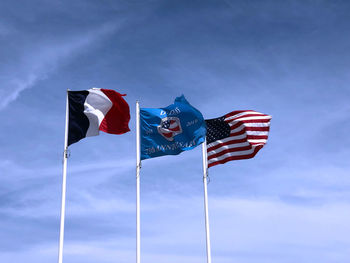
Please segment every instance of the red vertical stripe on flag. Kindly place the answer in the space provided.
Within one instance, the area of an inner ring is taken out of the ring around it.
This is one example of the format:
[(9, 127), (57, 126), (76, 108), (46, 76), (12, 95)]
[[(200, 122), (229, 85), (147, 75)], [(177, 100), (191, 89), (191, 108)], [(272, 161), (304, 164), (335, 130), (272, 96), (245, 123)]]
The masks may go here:
[(130, 120), (130, 111), (129, 106), (122, 96), (126, 96), (121, 94), (113, 90), (105, 89), (100, 90), (112, 101), (113, 105), (104, 118), (100, 125), (99, 129), (107, 133), (116, 134), (122, 134), (130, 131), (128, 124)]

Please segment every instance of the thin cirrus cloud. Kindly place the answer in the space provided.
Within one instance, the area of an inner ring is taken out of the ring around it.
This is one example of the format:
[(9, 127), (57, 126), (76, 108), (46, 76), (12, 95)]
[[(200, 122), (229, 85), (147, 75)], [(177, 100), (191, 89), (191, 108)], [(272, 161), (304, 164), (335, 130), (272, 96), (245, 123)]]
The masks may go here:
[[(346, 48), (350, 40), (345, 33), (348, 27), (347, 5), (322, 3), (317, 5), (301, 2), (285, 3), (233, 1), (151, 1), (140, 4), (115, 2), (111, 5), (94, 1), (81, 1), (18, 5), (9, 2), (10, 9), (0, 8), (0, 13), (7, 26), (0, 26), (0, 42), (5, 54), (0, 54), (0, 103), (2, 130), (0, 173), (1, 180), (0, 191), (1, 225), (0, 262), (49, 262), (57, 260), (61, 182), (61, 165), (65, 102), (63, 88), (97, 87), (114, 89), (127, 93), (129, 103), (141, 98), (142, 106), (155, 107), (167, 105), (182, 92), (209, 119), (236, 109), (253, 109), (272, 115), (273, 121), (268, 144), (254, 159), (230, 163), (210, 169), (209, 206), (213, 259), (224, 262), (347, 262), (349, 208), (348, 149), (347, 130), (348, 102)], [(84, 140), (71, 147), (72, 154), (68, 164), (66, 224), (64, 262), (129, 262), (135, 258), (135, 127), (132, 119), (130, 133), (120, 136), (102, 135)], [(142, 260), (146, 262), (205, 262), (205, 234), (204, 229), (201, 148), (181, 154), (144, 161), (141, 174)], [(129, 20), (119, 27), (115, 18)]]
[(0, 94), (2, 98), (0, 105), (0, 110), (4, 109), (4, 108), (19, 97), (20, 93), (27, 89), (32, 88), (37, 82), (46, 78), (56, 70), (61, 64), (66, 63), (71, 59), (80, 54), (84, 50), (85, 52), (103, 39), (117, 30), (118, 26), (116, 23), (107, 23), (78, 36), (70, 37), (63, 37), (54, 44), (42, 43), (37, 44), (41, 48), (33, 48), (27, 51), (23, 56), (17, 60), (22, 62), (15, 66), (20, 67), (16, 72), (11, 72), (1, 79), (1, 85)]

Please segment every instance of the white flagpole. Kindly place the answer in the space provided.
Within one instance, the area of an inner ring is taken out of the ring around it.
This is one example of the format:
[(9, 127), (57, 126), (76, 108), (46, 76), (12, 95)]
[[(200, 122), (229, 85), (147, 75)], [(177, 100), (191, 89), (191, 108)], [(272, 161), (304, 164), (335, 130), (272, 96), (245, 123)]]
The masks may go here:
[(140, 108), (138, 100), (136, 103), (136, 263), (140, 263), (140, 171), (141, 167), (140, 152)]
[(61, 206), (60, 225), (59, 246), (59, 248), (58, 263), (62, 263), (63, 251), (64, 232), (65, 212), (66, 190), (66, 180), (67, 164), (68, 152), (67, 154), (68, 146), (68, 131), (69, 109), (68, 90), (67, 89), (66, 107), (66, 111), (65, 130), (64, 149), (63, 156), (63, 170), (62, 191)]
[(207, 263), (211, 263), (211, 252), (210, 239), (209, 224), (208, 205), (207, 183), (208, 174), (207, 155), (207, 146), (206, 139), (202, 144), (203, 167), (203, 174), (204, 194), (204, 198), (205, 214), (205, 218), (206, 238), (206, 245), (207, 259)]

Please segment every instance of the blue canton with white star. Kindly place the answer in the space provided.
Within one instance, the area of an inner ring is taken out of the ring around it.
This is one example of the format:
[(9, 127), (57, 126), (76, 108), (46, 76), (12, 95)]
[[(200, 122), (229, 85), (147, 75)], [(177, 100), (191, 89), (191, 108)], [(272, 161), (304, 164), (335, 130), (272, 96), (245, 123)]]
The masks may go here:
[(230, 136), (230, 127), (228, 123), (224, 121), (225, 117), (225, 116), (222, 117), (213, 119), (205, 120), (207, 128), (207, 132), (206, 136), (207, 144)]

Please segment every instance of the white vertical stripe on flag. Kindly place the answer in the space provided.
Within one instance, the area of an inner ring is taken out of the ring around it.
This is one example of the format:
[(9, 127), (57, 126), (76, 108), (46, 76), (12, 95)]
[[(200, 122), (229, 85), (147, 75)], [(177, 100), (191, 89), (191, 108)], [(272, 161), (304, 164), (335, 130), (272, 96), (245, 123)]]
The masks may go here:
[(94, 88), (87, 91), (89, 91), (88, 97), (87, 95), (84, 105), (84, 113), (87, 117), (89, 120), (90, 124), (86, 134), (86, 137), (90, 136), (94, 136), (99, 134), (99, 127), (105, 116), (111, 108), (113, 104), (109, 98), (99, 89), (98, 88)]

